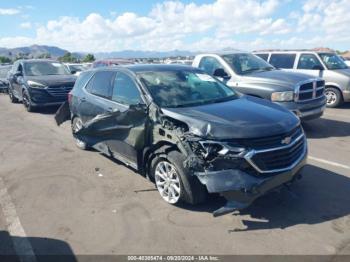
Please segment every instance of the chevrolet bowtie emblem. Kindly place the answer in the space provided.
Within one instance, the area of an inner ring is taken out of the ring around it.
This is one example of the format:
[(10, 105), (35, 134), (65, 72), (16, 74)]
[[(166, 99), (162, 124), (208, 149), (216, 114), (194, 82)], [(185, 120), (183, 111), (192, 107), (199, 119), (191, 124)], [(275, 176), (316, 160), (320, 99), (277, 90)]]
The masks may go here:
[(290, 137), (286, 137), (280, 142), (283, 144), (287, 145), (291, 143), (292, 138)]

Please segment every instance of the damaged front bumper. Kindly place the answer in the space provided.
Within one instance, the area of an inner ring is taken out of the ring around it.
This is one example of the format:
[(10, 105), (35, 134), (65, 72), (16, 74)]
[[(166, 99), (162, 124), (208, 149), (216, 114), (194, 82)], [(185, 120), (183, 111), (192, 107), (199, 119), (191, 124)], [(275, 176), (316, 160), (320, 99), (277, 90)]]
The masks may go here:
[(213, 215), (216, 216), (223, 215), (234, 211), (243, 209), (249, 206), (254, 200), (268, 192), (278, 188), (283, 185), (288, 184), (300, 177), (299, 172), (306, 163), (307, 154), (305, 153), (300, 161), (291, 169), (281, 173), (265, 175), (266, 174), (260, 174), (260, 176), (254, 176), (243, 171), (239, 170), (224, 170), (218, 171), (196, 172), (195, 173), (201, 183), (205, 185), (209, 193), (220, 193), (227, 200), (227, 204), (214, 212)]

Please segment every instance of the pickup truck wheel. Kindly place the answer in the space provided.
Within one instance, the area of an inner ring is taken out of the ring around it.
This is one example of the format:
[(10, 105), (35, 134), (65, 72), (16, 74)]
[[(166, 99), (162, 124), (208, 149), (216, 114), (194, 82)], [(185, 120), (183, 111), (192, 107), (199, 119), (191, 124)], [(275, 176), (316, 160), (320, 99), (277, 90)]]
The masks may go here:
[(83, 125), (82, 121), (79, 117), (75, 117), (72, 122), (71, 129), (72, 127), (72, 132), (74, 137), (76, 146), (80, 149), (85, 150), (87, 150), (89, 148), (86, 142), (85, 142), (80, 138), (79, 138), (74, 134), (81, 130), (81, 129)]
[(171, 151), (165, 158), (161, 157), (156, 157), (152, 162), (152, 166), (151, 173), (154, 177), (156, 187), (161, 196), (167, 203), (172, 204), (177, 204), (183, 202), (191, 204), (198, 204), (204, 202), (207, 196), (207, 192), (205, 188), (199, 181), (196, 177), (190, 175), (189, 173), (183, 166), (184, 157), (180, 152), (176, 151)]
[(327, 87), (325, 91), (325, 95), (327, 99), (327, 107), (332, 108), (334, 108), (340, 106), (342, 103), (343, 102), (341, 93), (338, 89), (330, 87)]
[(8, 93), (11, 103), (18, 103), (18, 99), (13, 95), (13, 92), (11, 88), (9, 86), (8, 91)]
[(27, 91), (23, 91), (23, 104), (27, 112), (34, 112), (34, 108), (35, 109), (31, 102), (30, 97)]

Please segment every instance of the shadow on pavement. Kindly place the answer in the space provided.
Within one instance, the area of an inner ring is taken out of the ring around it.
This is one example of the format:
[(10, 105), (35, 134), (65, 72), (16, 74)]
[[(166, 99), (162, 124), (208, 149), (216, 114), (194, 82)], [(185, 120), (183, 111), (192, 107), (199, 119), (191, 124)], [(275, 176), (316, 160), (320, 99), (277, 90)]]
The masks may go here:
[[(291, 186), (290, 190), (283, 188), (278, 192), (272, 192), (258, 199), (248, 208), (239, 212), (239, 214), (231, 214), (235, 216), (241, 216), (243, 224), (245, 228), (231, 228), (228, 232), (268, 229), (282, 229), (301, 224), (317, 224), (343, 217), (350, 215), (350, 178), (312, 165), (307, 165), (301, 172), (304, 178)], [(208, 202), (198, 206), (182, 205), (181, 208), (202, 212), (207, 212), (211, 213), (225, 204), (225, 199), (214, 195), (210, 197)], [(341, 232), (346, 229), (335, 225), (335, 230)]]
[(350, 123), (348, 122), (341, 121), (322, 118), (321, 118), (303, 123), (303, 127), (305, 132), (307, 136), (307, 138), (311, 138), (315, 139), (333, 137), (345, 137), (350, 136)]
[(57, 111), (59, 107), (60, 106), (52, 106), (48, 107), (40, 107), (35, 109), (34, 113), (37, 113), (47, 115), (54, 115)]
[(68, 262), (78, 262), (69, 244), (63, 241), (49, 238), (29, 237), (24, 238), (15, 236), (10, 236), (7, 231), (0, 231), (0, 262), (13, 262), (28, 261), (32, 261), (30, 256), (21, 256), (21, 260), (17, 255), (14, 247), (14, 243), (17, 243), (17, 246), (21, 246), (21, 249), (25, 247), (23, 244), (24, 241), (28, 241), (31, 245), (35, 255), (35, 261), (40, 262), (59, 262), (63, 261)]

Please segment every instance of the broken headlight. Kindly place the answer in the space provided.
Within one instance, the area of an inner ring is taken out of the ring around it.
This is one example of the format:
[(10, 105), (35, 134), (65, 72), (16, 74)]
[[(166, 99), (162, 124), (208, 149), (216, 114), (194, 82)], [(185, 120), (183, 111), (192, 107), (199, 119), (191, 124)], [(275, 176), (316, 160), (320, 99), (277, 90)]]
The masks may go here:
[(201, 150), (204, 157), (207, 158), (219, 156), (223, 156), (228, 155), (232, 156), (241, 157), (246, 153), (246, 149), (243, 147), (230, 143), (215, 141), (206, 140), (204, 141), (198, 141), (199, 144), (202, 150)]

